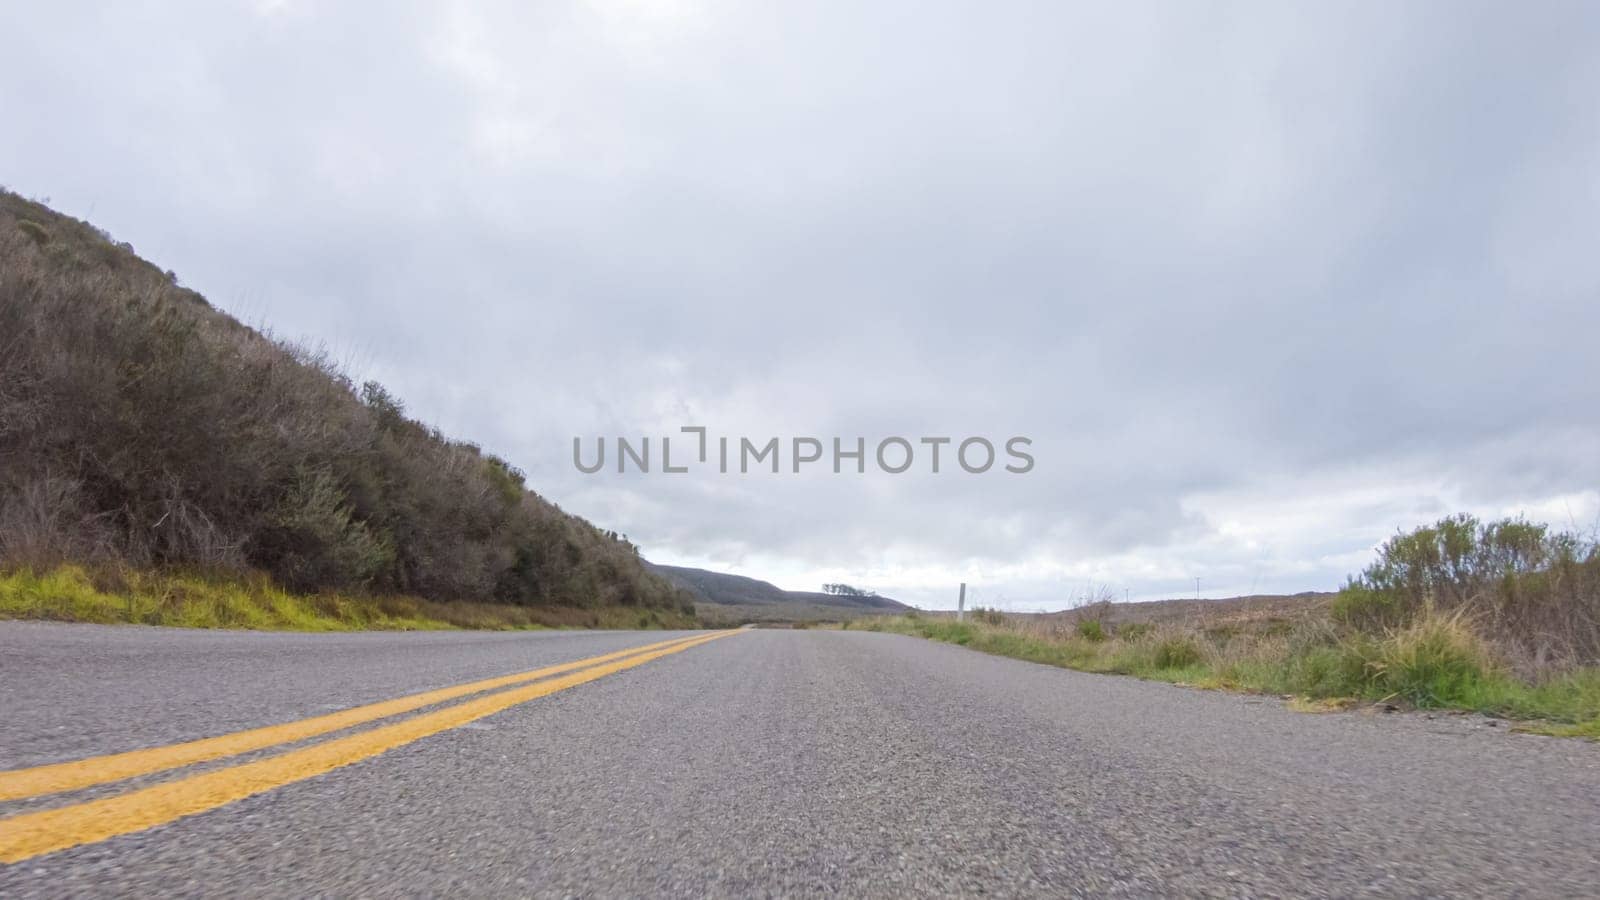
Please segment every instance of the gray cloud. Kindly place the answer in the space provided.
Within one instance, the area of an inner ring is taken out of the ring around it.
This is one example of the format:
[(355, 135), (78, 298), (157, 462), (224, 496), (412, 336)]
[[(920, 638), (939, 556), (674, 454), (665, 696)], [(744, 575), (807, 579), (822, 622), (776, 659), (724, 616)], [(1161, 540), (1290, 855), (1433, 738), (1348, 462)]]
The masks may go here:
[[(600, 0), (585, 5), (195, 5), (158, 11), (106, 4), (93, 14), (36, 4), (0, 13), (15, 41), (12, 78), (1, 84), (0, 180), (104, 226), (230, 310), (290, 337), (316, 336), (360, 373), (389, 383), (421, 417), (511, 457), (557, 502), (636, 537), (656, 558), (736, 566), (805, 588), (826, 575), (937, 603), (961, 577), (1018, 606), (1057, 604), (1092, 580), (1151, 596), (1201, 585), (1215, 592), (1332, 587), (1387, 533), (1448, 511), (1519, 512), (1589, 528), (1600, 514), (1600, 383), (1592, 356), (1600, 322), (1600, 115), (1600, 17), (1584, 5), (1348, 4), (1319, 10), (1255, 5), (821, 4), (793, 7)], [(1031, 435), (1039, 464), (1027, 477), (581, 476), (569, 464), (572, 435), (657, 435), (694, 422), (734, 436)]]

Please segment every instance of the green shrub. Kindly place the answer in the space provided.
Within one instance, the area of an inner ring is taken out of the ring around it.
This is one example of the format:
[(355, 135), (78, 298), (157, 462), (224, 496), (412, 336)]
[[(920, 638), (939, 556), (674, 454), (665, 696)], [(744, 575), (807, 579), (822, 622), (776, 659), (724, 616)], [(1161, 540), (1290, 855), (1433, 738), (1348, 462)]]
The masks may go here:
[(1203, 657), (1201, 649), (1193, 639), (1186, 636), (1175, 635), (1162, 638), (1154, 644), (1152, 663), (1157, 669), (1176, 669), (1192, 667), (1199, 664)]
[(1353, 579), (1336, 594), (1330, 605), (1330, 613), (1336, 620), (1359, 628), (1376, 629), (1395, 626), (1404, 622), (1412, 613), (1409, 602), (1396, 592), (1375, 590)]
[(1484, 634), (1500, 648), (1539, 667), (1554, 661), (1583, 664), (1600, 661), (1600, 544), (1568, 534), (1551, 532), (1546, 526), (1511, 518), (1487, 523), (1459, 514), (1393, 538), (1380, 547), (1378, 559), (1345, 585), (1330, 606), (1331, 615), (1338, 622), (1373, 633), (1405, 628), (1434, 609), (1445, 613), (1470, 609)]
[(927, 623), (922, 626), (925, 636), (934, 637), (941, 640), (962, 645), (966, 645), (972, 642), (975, 632), (971, 625), (961, 622), (944, 622), (936, 624)]
[(291, 589), (312, 591), (320, 587), (349, 587), (363, 585), (393, 561), (393, 550), (381, 539), (374, 536), (366, 525), (354, 518), (345, 496), (330, 472), (302, 470), (268, 523), (257, 536), (256, 553), (269, 563)]
[(1272, 685), (1274, 690), (1303, 694), (1314, 697), (1349, 697), (1366, 695), (1369, 685), (1368, 654), (1353, 646), (1342, 644), (1305, 647), (1290, 651), (1280, 664)]
[(977, 607), (972, 610), (972, 618), (981, 623), (992, 625), (1000, 625), (1005, 623), (1006, 619), (1005, 615), (997, 609)]
[(1099, 642), (1105, 640), (1106, 634), (1102, 622), (1097, 619), (1085, 619), (1077, 622), (1076, 631), (1079, 636), (1091, 642)]
[(50, 233), (41, 225), (31, 220), (23, 219), (17, 221), (17, 228), (25, 235), (36, 244), (42, 246), (49, 243), (51, 239)]
[(1481, 699), (1495, 672), (1494, 661), (1482, 641), (1459, 615), (1446, 617), (1434, 615), (1422, 619), (1402, 630), (1396, 631), (1370, 646), (1366, 666), (1373, 691), (1405, 700), (1418, 707), (1473, 705), (1473, 701)]

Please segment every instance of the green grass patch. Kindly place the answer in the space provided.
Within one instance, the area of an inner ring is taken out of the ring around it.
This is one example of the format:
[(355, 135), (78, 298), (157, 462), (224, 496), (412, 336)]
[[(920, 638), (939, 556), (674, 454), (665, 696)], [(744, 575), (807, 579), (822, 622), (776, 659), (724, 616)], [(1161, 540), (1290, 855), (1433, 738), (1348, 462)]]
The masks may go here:
[(0, 574), (0, 618), (35, 619), (111, 624), (132, 623), (175, 627), (319, 632), (368, 630), (509, 629), (568, 627), (644, 629), (697, 627), (692, 616), (671, 610), (618, 607), (591, 609), (548, 608), (476, 603), (435, 603), (408, 597), (364, 597), (327, 593), (307, 595), (287, 592), (263, 575), (238, 577), (177, 572), (93, 572), (79, 566), (62, 566), (40, 573), (25, 569)]

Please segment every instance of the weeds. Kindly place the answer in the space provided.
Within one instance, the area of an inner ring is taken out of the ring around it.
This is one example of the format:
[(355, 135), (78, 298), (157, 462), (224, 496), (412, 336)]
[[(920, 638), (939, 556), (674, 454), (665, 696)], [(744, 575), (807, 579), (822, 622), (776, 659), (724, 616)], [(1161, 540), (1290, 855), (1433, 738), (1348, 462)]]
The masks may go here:
[(528, 607), (507, 604), (439, 603), (403, 596), (366, 597), (327, 593), (307, 595), (284, 591), (266, 577), (106, 570), (93, 572), (78, 566), (59, 566), (38, 575), (27, 568), (0, 575), (0, 617), (114, 624), (131, 623), (179, 627), (306, 631), (473, 629), (539, 628), (543, 627), (696, 628), (692, 617), (670, 611), (621, 608), (592, 609)]
[(1180, 669), (1193, 667), (1201, 663), (1201, 651), (1193, 638), (1186, 636), (1168, 636), (1156, 642), (1152, 655), (1152, 665), (1158, 669)]
[(1370, 654), (1363, 667), (1371, 692), (1381, 691), (1420, 707), (1430, 707), (1470, 705), (1473, 700), (1483, 696), (1486, 686), (1496, 678), (1495, 665), (1482, 640), (1466, 626), (1460, 614), (1449, 616), (1429, 614), (1404, 628), (1395, 631), (1371, 645), (1361, 641), (1353, 644), (1357, 653), (1370, 646)]
[(1001, 624), (1005, 621), (1005, 617), (1004, 613), (997, 609), (979, 607), (975, 607), (972, 611), (972, 616), (976, 621), (993, 625)]
[(1478, 635), (1466, 615), (1434, 613), (1376, 634), (1339, 627), (1327, 621), (1306, 621), (1291, 635), (1238, 633), (1196, 625), (1123, 627), (1097, 641), (1085, 637), (1077, 629), (1041, 631), (1021, 621), (961, 622), (938, 617), (884, 617), (847, 623), (848, 629), (901, 633), (958, 644), (989, 653), (1089, 672), (1110, 673), (1223, 689), (1294, 695), (1302, 707), (1321, 710), (1344, 707), (1356, 701), (1396, 702), (1420, 708), (1450, 708), (1545, 722), (1531, 727), (1542, 732), (1600, 738), (1600, 668), (1578, 668), (1561, 675), (1531, 681), (1517, 677), (1497, 659), (1490, 645)]
[(1154, 627), (1149, 623), (1134, 622), (1121, 625), (1116, 627), (1116, 635), (1126, 640), (1134, 640), (1149, 634)]

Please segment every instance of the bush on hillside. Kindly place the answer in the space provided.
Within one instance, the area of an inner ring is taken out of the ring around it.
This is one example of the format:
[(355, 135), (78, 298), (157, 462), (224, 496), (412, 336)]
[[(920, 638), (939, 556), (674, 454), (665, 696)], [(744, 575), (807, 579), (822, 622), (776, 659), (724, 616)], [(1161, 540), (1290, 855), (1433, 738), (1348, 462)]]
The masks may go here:
[(1392, 538), (1379, 550), (1379, 558), (1342, 590), (1331, 605), (1335, 619), (1367, 631), (1407, 627), (1433, 610), (1446, 614), (1464, 610), (1472, 615), (1483, 635), (1515, 656), (1539, 666), (1556, 661), (1600, 662), (1600, 546), (1567, 533), (1552, 532), (1545, 526), (1511, 518), (1485, 523), (1467, 515), (1458, 515)]

